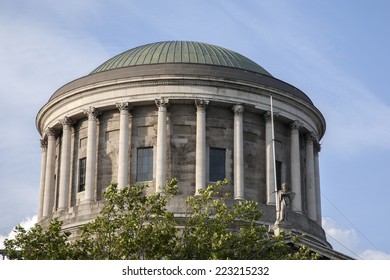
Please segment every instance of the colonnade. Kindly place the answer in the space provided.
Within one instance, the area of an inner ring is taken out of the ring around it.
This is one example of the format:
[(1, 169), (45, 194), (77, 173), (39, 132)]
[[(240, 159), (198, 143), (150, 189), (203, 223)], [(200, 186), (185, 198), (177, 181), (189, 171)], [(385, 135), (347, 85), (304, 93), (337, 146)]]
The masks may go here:
[[(308, 218), (321, 224), (321, 217), (318, 153), (320, 149), (314, 135), (310, 133), (306, 135), (305, 189), (302, 188), (300, 147), (300, 131), (304, 124), (294, 120), (291, 124), (290, 137), (290, 161), (291, 174), (290, 189), (295, 194), (292, 203), (292, 210), (297, 213), (307, 212)], [(55, 160), (56, 132), (52, 127), (46, 130), (47, 139), (41, 141), (42, 152), (41, 159), (41, 173), (38, 212), (38, 221), (51, 215), (55, 200)], [(206, 109), (208, 105), (208, 100), (195, 100), (196, 112), (196, 152), (195, 175), (195, 194), (207, 186), (206, 173), (207, 164), (206, 153), (207, 148), (206, 139)], [(232, 107), (234, 115), (234, 147), (233, 162), (234, 178), (233, 182), (234, 188), (234, 198), (240, 200), (245, 198), (244, 187), (245, 186), (243, 124), (244, 105), (237, 104)], [(97, 153), (96, 147), (97, 139), (97, 118), (99, 114), (97, 108), (91, 107), (83, 111), (88, 118), (87, 152), (84, 203), (95, 201)], [(166, 98), (155, 99), (157, 110), (157, 129), (155, 181), (156, 192), (161, 191), (161, 187), (165, 185), (166, 179), (166, 164), (158, 164), (167, 162), (167, 107), (170, 101)], [(62, 126), (62, 143), (60, 163), (60, 176), (58, 194), (58, 210), (67, 209), (69, 204), (71, 153), (71, 131), (72, 121), (68, 116), (59, 121)], [(129, 118), (132, 107), (128, 102), (115, 104), (120, 112), (120, 120), (118, 158), (118, 186), (122, 188), (128, 185), (129, 159)], [(266, 161), (266, 204), (275, 205), (275, 159), (272, 150), (272, 135), (271, 114), (267, 111), (264, 115), (265, 121)], [(306, 198), (306, 209), (303, 209), (303, 197)]]

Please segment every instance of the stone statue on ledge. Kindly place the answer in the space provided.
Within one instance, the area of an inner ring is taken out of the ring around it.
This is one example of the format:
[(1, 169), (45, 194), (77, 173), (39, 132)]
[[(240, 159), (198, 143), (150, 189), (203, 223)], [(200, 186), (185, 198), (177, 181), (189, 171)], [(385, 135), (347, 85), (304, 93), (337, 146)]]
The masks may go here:
[(280, 190), (277, 192), (276, 213), (276, 224), (278, 224), (282, 222), (288, 222), (288, 215), (291, 210), (291, 204), (293, 197), (293, 193), (287, 189), (287, 187), (286, 183), (283, 183)]

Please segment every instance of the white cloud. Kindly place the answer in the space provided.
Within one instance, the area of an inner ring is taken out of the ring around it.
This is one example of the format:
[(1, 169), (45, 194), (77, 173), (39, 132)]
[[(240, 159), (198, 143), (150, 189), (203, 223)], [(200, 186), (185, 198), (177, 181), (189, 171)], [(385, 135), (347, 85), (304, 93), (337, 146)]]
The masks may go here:
[(354, 258), (366, 260), (379, 260), (390, 259), (390, 254), (379, 250), (375, 250), (367, 248), (362, 248), (364, 243), (355, 229), (351, 228), (343, 228), (335, 221), (332, 218), (326, 217), (323, 218), (322, 226), (326, 233), (328, 241), (332, 244), (334, 250), (338, 251)]
[(363, 259), (368, 260), (390, 260), (390, 254), (386, 253), (381, 251), (368, 249), (360, 253)]
[[(34, 226), (36, 224), (37, 220), (37, 216), (35, 214), (35, 216), (24, 219), (19, 225), (23, 227), (24, 229), (28, 230)], [(5, 239), (11, 239), (15, 237), (15, 235), (14, 228), (9, 234), (5, 235), (0, 235), (0, 249), (4, 249), (4, 243)]]
[(322, 225), (328, 237), (328, 241), (332, 244), (334, 250), (338, 251), (353, 257), (353, 258), (357, 258), (353, 253), (358, 254), (353, 250), (358, 247), (359, 240), (356, 231), (353, 229), (344, 229), (339, 227), (333, 219), (326, 217), (323, 220)]
[[(5, 132), (0, 135), (0, 153), (1, 157), (0, 168), (0, 177), (4, 179), (0, 189), (3, 193), (0, 199), (0, 212), (5, 214), (1, 226), (6, 231), (10, 230), (14, 225), (24, 217), (33, 215), (35, 211), (39, 184), (40, 149), (39, 142), (40, 137), (35, 127), (35, 117), (40, 108), (59, 87), (74, 79), (87, 74), (99, 65), (107, 54), (105, 49), (97, 38), (85, 31), (82, 27), (74, 28), (75, 21), (70, 21), (72, 27), (65, 24), (59, 18), (63, 19), (68, 17), (66, 9), (59, 9), (57, 4), (47, 1), (38, 10), (34, 9), (30, 11), (28, 5), (15, 10), (9, 9), (0, 9), (0, 33), (4, 39), (0, 47), (0, 110), (3, 116), (0, 120), (0, 125)], [(79, 14), (69, 5), (67, 9), (72, 11), (71, 20)], [(49, 4), (57, 11), (52, 13), (47, 11)], [(17, 1), (12, 1), (7, 6), (14, 6)], [(81, 5), (77, 6), (83, 11), (87, 7)], [(16, 210), (8, 211), (17, 205)], [(61, 12), (56, 22), (56, 15)]]

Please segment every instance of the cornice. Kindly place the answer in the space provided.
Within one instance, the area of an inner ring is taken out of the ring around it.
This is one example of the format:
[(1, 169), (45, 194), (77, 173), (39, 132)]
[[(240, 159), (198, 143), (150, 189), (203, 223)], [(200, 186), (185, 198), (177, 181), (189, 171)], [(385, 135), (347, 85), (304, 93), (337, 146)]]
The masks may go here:
[[(319, 133), (321, 136), (325, 131), (325, 120), (320, 111), (314, 105), (287, 92), (285, 92), (259, 84), (255, 84), (241, 81), (230, 81), (222, 79), (218, 77), (210, 77), (210, 78), (184, 77), (167, 77), (138, 79), (127, 79), (112, 81), (107, 81), (78, 88), (57, 96), (44, 105), (39, 112), (36, 119), (36, 124), (39, 132), (43, 128), (41, 123), (46, 118), (45, 115), (50, 114), (56, 111), (57, 105), (62, 107), (67, 106), (73, 102), (80, 102), (80, 96), (89, 96), (103, 94), (106, 92), (130, 89), (135, 88), (157, 87), (172, 86), (190, 86), (204, 88), (210, 87), (250, 93), (261, 96), (263, 99), (272, 93), (276, 101), (283, 103), (287, 103), (301, 111), (305, 112), (310, 118), (314, 118), (321, 126)], [(183, 92), (183, 98), (188, 94), (188, 99), (197, 99), (188, 92)], [(174, 99), (169, 93), (164, 93), (160, 96), (166, 96), (167, 98)], [(246, 105), (245, 100), (238, 100), (239, 103)], [(226, 98), (231, 100), (232, 96), (227, 95)], [(114, 104), (121, 101), (113, 99)], [(223, 100), (220, 95), (218, 98), (223, 102)], [(236, 99), (240, 99), (239, 95)]]

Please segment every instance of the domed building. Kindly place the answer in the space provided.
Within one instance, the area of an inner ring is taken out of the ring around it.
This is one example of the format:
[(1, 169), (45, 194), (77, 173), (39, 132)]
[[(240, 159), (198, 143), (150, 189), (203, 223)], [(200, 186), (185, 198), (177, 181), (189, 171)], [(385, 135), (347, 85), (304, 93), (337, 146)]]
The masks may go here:
[[(324, 136), (326, 124), (323, 116), (306, 94), (293, 86), (276, 78), (255, 62), (233, 51), (210, 44), (186, 41), (169, 41), (149, 44), (130, 49), (108, 60), (87, 75), (65, 85), (56, 91), (38, 113), (36, 120), (37, 129), (41, 135), (42, 154), (38, 217), (38, 222), (43, 224), (52, 218), (57, 217), (64, 222), (63, 227), (71, 231), (96, 217), (103, 205), (102, 192), (113, 180), (121, 187), (148, 182), (150, 192), (158, 192), (168, 179), (177, 178), (179, 191), (169, 207), (178, 217), (185, 212), (185, 199), (214, 182), (226, 178), (229, 183), (227, 187), (237, 200), (250, 200), (258, 202), (264, 213), (261, 219), (276, 234), (282, 230), (292, 234), (297, 233), (304, 234), (303, 242), (326, 258), (340, 258), (327, 241), (321, 222), (320, 179), (318, 157), (320, 149), (319, 141)], [(282, 192), (282, 185), (286, 185), (291, 201), (291, 206), (286, 218), (282, 217), (277, 194)]]

